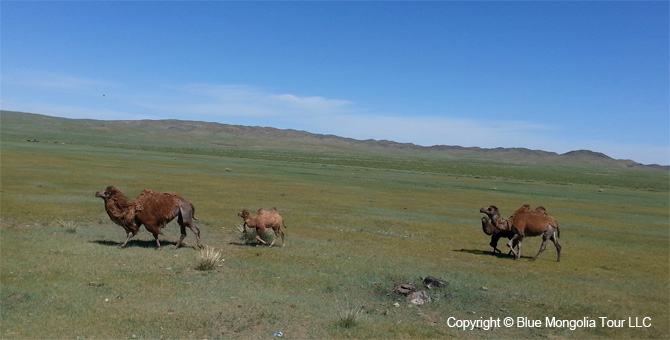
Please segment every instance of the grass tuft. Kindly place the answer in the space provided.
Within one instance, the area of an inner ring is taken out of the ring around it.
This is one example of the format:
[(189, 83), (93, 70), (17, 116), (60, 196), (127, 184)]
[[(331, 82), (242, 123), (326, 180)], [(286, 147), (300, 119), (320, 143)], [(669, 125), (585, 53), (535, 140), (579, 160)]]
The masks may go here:
[(66, 231), (66, 232), (71, 233), (76, 233), (78, 226), (74, 221), (69, 220), (67, 221), (60, 218), (57, 221), (58, 225)]
[(345, 328), (353, 328), (359, 324), (359, 320), (362, 315), (364, 311), (364, 306), (356, 307), (351, 307), (349, 303), (348, 299), (346, 299), (346, 307), (342, 307), (339, 302), (337, 302), (338, 310), (338, 326)]
[(206, 247), (205, 250), (201, 251), (198, 256), (196, 270), (207, 271), (211, 270), (220, 262), (224, 261), (221, 253), (212, 247)]

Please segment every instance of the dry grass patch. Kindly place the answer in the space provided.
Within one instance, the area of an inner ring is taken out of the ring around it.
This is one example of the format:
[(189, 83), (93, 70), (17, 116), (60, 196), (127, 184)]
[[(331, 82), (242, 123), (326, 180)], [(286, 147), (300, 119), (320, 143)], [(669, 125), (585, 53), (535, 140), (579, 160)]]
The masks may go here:
[(205, 249), (200, 251), (197, 257), (197, 262), (196, 269), (202, 271), (208, 271), (214, 269), (219, 263), (224, 261), (223, 256), (221, 252), (212, 247), (206, 246)]

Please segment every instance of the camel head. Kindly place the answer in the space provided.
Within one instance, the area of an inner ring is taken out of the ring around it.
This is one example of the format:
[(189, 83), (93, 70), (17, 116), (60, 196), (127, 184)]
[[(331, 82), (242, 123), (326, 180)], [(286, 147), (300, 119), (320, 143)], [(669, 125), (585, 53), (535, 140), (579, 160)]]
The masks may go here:
[(490, 217), (489, 218), (493, 219), (494, 217), (499, 216), (499, 210), (497, 206), (493, 205), (490, 206), (481, 208), (480, 211), (480, 212), (485, 214)]
[(250, 213), (245, 209), (243, 210), (237, 214), (240, 217), (246, 220), (250, 215)]
[(114, 186), (108, 186), (105, 190), (96, 192), (94, 197), (99, 197), (106, 201), (107, 200), (114, 196), (119, 190)]

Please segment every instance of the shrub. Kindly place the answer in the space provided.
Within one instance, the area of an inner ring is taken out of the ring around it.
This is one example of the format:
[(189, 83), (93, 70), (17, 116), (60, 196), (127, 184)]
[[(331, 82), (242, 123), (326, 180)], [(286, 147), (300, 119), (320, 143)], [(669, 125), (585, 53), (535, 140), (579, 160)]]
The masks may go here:
[(354, 327), (358, 325), (359, 319), (364, 311), (364, 306), (358, 307), (351, 307), (347, 298), (346, 303), (346, 307), (344, 308), (337, 302), (338, 308), (338, 313), (339, 317), (338, 324), (341, 327), (346, 328), (350, 328)]
[(76, 233), (78, 226), (75, 221), (66, 221), (60, 218), (57, 221), (58, 225), (66, 231), (66, 232), (71, 233)]
[(224, 261), (221, 253), (214, 248), (210, 247), (206, 247), (204, 250), (199, 253), (198, 258), (196, 269), (198, 270), (205, 271), (211, 270), (215, 267), (218, 262)]

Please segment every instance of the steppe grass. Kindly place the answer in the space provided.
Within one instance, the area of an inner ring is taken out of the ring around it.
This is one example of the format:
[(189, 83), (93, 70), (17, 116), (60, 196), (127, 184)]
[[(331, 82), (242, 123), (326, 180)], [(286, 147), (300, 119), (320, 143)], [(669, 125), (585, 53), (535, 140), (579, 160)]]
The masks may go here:
[(213, 270), (220, 262), (224, 261), (221, 252), (212, 247), (205, 247), (200, 253), (197, 258), (197, 262), (196, 269), (203, 271)]
[[(670, 338), (669, 197), (666, 189), (643, 189), (625, 184), (604, 186), (579, 180), (582, 171), (555, 174), (573, 181), (523, 181), (501, 171), (492, 176), (449, 174), (415, 166), (416, 170), (383, 168), (383, 157), (352, 165), (270, 159), (260, 159), (72, 144), (52, 144), (2, 140), (0, 266), (1, 337), (8, 339), (31, 338), (268, 338), (280, 330), (288, 338)], [(180, 232), (175, 222), (165, 227), (161, 240), (164, 247), (155, 251), (152, 236), (143, 230), (122, 250), (123, 230), (110, 221), (94, 192), (114, 184), (132, 198), (145, 188), (179, 193), (194, 204), (204, 244), (214, 248), (227, 260), (207, 271), (197, 270), (194, 260), (200, 253), (189, 230), (185, 248), (173, 249)], [(522, 204), (545, 205), (561, 225), (562, 262), (555, 263), (556, 251), (551, 244), (536, 262), (527, 259), (539, 249), (539, 238), (525, 240), (522, 259), (514, 262), (509, 255), (491, 255), (488, 237), (481, 232), (479, 207), (495, 203), (507, 215)], [(653, 326), (611, 328), (521, 327), (463, 330), (447, 326), (449, 317), (472, 320), (510, 317), (543, 320), (548, 317), (570, 320), (606, 318), (620, 320), (650, 317)], [(238, 211), (255, 209), (277, 207), (286, 222), (287, 247), (250, 247), (240, 240)], [(392, 291), (395, 281), (416, 281), (428, 274), (450, 282), (446, 287), (430, 291), (433, 303), (414, 307)], [(454, 166), (480, 167), (466, 161), (454, 160)], [(343, 328), (342, 319), (353, 312), (353, 322)], [(61, 226), (70, 223), (78, 225), (74, 233)]]
[(344, 328), (351, 328), (357, 326), (364, 312), (364, 306), (352, 306), (349, 301), (345, 296), (345, 303), (343, 306), (341, 303), (337, 303), (339, 316), (338, 325)]

